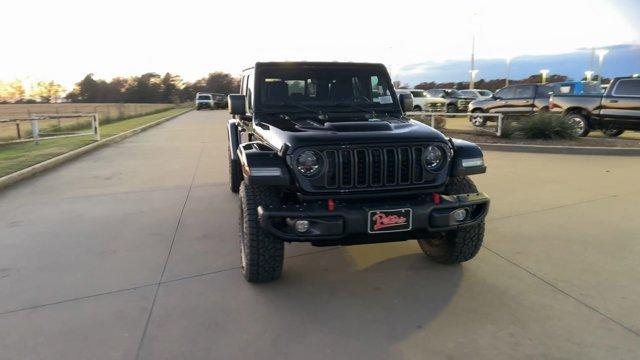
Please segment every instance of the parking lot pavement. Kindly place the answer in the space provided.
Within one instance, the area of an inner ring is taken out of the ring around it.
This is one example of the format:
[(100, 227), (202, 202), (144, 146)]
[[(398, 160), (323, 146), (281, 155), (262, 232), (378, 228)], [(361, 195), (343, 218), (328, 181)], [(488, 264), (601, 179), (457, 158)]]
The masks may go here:
[(640, 226), (636, 218), (640, 201), (638, 158), (530, 154), (486, 152), (489, 173), (473, 178), (493, 199), (484, 246), (477, 258), (460, 266), (440, 266), (427, 261), (414, 242), (327, 248), (288, 244), (283, 279), (272, 284), (250, 285), (240, 275), (237, 236), (237, 198), (227, 187), (225, 116), (223, 111), (192, 112), (134, 137), (0, 192), (0, 359), (252, 359), (521, 358), (640, 358), (640, 273)]

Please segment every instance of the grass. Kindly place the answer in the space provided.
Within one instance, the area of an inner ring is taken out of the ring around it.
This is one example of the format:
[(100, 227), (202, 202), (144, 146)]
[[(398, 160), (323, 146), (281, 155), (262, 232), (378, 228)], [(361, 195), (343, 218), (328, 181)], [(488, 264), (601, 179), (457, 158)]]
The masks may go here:
[[(75, 137), (41, 140), (39, 144), (32, 142), (0, 145), (0, 177), (4, 176), (79, 148), (87, 145), (95, 141), (92, 136), (79, 136)], [(117, 121), (113, 121), (107, 124), (100, 126), (101, 136), (104, 139), (175, 114), (185, 110), (184, 106), (148, 115)]]

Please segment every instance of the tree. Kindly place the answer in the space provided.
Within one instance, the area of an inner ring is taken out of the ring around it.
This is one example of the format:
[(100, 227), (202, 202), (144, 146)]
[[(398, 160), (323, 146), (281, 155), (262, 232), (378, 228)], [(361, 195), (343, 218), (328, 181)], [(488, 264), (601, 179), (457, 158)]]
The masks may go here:
[(182, 85), (182, 80), (180, 76), (174, 75), (167, 72), (162, 78), (161, 83), (162, 90), (161, 92), (160, 101), (164, 103), (175, 103), (180, 101), (180, 89)]
[(126, 102), (139, 103), (155, 103), (160, 102), (161, 95), (160, 93), (162, 88), (160, 75), (153, 73), (147, 73), (140, 76), (130, 78), (124, 94), (124, 99)]
[(41, 81), (36, 84), (35, 88), (32, 93), (31, 96), (37, 99), (38, 101), (46, 103), (52, 102), (56, 102), (60, 100), (64, 91), (62, 85), (58, 84), (53, 81), (45, 82)]
[(15, 80), (9, 83), (0, 82), (0, 102), (14, 102), (24, 98), (26, 93), (23, 85), (21, 80)]
[(239, 86), (239, 81), (231, 75), (227, 73), (221, 72), (213, 72), (215, 73), (210, 73), (204, 82), (204, 89), (200, 90), (210, 92), (227, 94), (234, 93), (238, 92)]

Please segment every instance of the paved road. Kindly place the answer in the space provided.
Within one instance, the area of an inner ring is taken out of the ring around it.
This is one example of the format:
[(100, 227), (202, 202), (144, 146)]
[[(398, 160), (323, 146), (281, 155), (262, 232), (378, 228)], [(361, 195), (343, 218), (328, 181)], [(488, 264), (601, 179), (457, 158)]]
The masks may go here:
[(488, 359), (518, 358), (633, 359), (640, 358), (640, 224), (637, 219), (640, 201), (640, 171), (637, 158), (546, 155), (487, 152), (489, 172), (475, 180), (493, 199), (484, 248), (475, 260), (460, 266), (438, 266), (427, 261), (413, 242), (338, 248), (314, 248), (306, 245), (288, 246), (284, 275), (280, 282), (258, 286), (245, 283), (240, 274), (237, 235), (237, 197), (227, 191), (225, 116), (224, 112), (192, 112), (149, 131), (0, 192), (0, 359), (423, 359), (427, 358)]

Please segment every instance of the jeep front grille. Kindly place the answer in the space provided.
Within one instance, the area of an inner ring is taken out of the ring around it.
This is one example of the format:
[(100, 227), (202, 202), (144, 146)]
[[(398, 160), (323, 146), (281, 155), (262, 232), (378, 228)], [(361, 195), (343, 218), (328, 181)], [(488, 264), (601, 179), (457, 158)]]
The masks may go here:
[(446, 179), (446, 171), (437, 174), (431, 173), (424, 168), (422, 160), (427, 144), (420, 145), (384, 146), (356, 146), (316, 149), (322, 153), (326, 163), (326, 167), (324, 173), (316, 179), (306, 179), (299, 177), (303, 189), (313, 192), (317, 191), (326, 192), (338, 191), (345, 192), (363, 190), (404, 188), (434, 185), (444, 180), (443, 173)]

